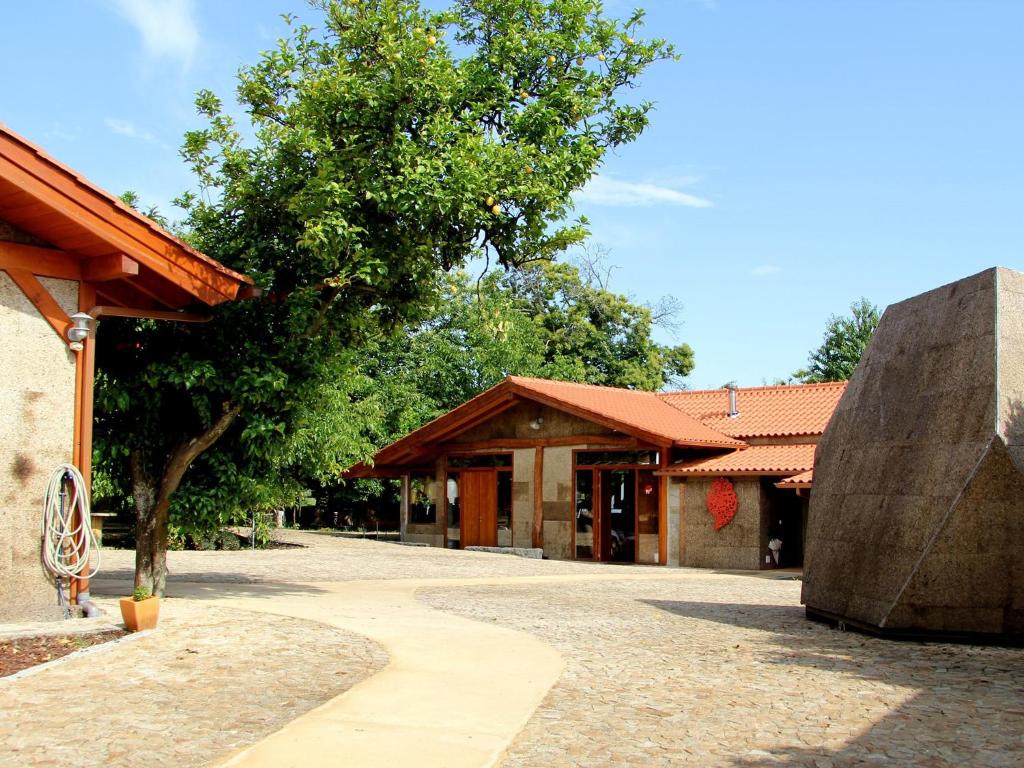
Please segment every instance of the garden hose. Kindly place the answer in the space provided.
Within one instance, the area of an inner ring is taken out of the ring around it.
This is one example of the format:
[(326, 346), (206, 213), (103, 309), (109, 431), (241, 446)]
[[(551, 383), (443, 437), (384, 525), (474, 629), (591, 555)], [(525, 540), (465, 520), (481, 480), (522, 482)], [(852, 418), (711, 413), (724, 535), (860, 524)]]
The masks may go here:
[[(74, 578), (87, 579), (93, 577), (100, 569), (100, 549), (91, 526), (91, 517), (89, 501), (84, 479), (78, 469), (70, 464), (62, 464), (56, 468), (50, 477), (43, 500), (43, 543), (42, 556), (45, 567), (56, 577), (59, 589), (61, 580)], [(95, 555), (95, 564), (90, 563)]]

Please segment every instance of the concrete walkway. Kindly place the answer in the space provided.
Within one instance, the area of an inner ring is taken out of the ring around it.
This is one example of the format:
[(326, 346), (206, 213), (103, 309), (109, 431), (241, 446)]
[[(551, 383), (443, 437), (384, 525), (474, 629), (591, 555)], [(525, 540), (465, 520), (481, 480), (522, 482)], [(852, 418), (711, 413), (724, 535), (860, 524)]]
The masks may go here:
[[(391, 662), (381, 671), (335, 699), (302, 716), (273, 735), (220, 763), (225, 766), (268, 766), (305, 768), (343, 764), (357, 766), (492, 766), (515, 735), (520, 731), (562, 671), (561, 654), (533, 636), (442, 613), (418, 603), (413, 596), (417, 587), (437, 583), (404, 580), (318, 586), (315, 594), (282, 598), (267, 594), (259, 585), (235, 589), (218, 601), (237, 607), (312, 620), (356, 632), (382, 644)], [(174, 584), (173, 594), (189, 597), (205, 594), (206, 589), (190, 590), (189, 585)]]
[[(290, 584), (284, 593), (277, 585), (246, 584), (171, 583), (169, 596), (202, 600), (241, 610), (270, 613), (323, 623), (368, 637), (383, 646), (391, 660), (384, 669), (334, 699), (305, 714), (267, 738), (214, 765), (281, 768), (344, 765), (476, 768), (495, 765), (562, 673), (564, 663), (560, 653), (530, 634), (471, 620), (433, 609), (414, 599), (419, 588), (516, 585), (560, 582), (665, 579), (668, 573), (657, 571), (650, 573), (366, 581), (330, 584)], [(101, 590), (114, 585), (109, 582), (96, 585)]]

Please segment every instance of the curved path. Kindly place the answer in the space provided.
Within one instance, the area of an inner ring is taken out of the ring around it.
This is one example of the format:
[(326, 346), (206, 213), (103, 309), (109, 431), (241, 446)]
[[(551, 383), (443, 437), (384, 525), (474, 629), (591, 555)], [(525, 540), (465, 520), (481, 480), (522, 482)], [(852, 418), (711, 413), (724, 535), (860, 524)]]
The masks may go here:
[(290, 584), (285, 591), (278, 585), (252, 584), (171, 583), (170, 596), (209, 601), (231, 607), (316, 621), (360, 634), (380, 643), (391, 657), (387, 667), (341, 695), (292, 721), (279, 731), (215, 764), (219, 766), (316, 767), (342, 764), (357, 766), (479, 767), (495, 765), (559, 677), (564, 666), (561, 654), (535, 636), (438, 611), (414, 599), (417, 588), (432, 587), (672, 578), (663, 571), (656, 574), (610, 574), (363, 581), (323, 584)]

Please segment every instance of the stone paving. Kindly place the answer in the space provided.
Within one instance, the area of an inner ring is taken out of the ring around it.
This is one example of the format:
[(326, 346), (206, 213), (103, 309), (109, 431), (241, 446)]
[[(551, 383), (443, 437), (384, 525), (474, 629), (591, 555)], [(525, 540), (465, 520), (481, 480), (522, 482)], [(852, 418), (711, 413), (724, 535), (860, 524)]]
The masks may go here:
[[(172, 581), (240, 583), (288, 582), (333, 582), (388, 578), (457, 578), (588, 573), (594, 573), (594, 564), (532, 559), (478, 552), (465, 552), (438, 548), (416, 547), (283, 529), (274, 532), (275, 541), (299, 545), (295, 548), (228, 551), (179, 551), (169, 553), (168, 560)], [(134, 552), (123, 550), (108, 550), (103, 553), (104, 578), (130, 578), (134, 568)], [(649, 566), (619, 566), (628, 570), (649, 571)]]
[[(0, 767), (29, 768), (58, 765), (63, 768), (161, 766), (197, 767), (270, 734), (294, 718), (342, 692), (386, 664), (386, 655), (370, 640), (330, 627), (293, 619), (214, 607), (200, 602), (170, 599), (162, 602), (160, 628), (96, 653), (66, 660), (27, 678), (0, 683)], [(115, 600), (99, 599), (102, 609), (117, 615)]]
[[(421, 603), (462, 616), (530, 633), (553, 645), (565, 658), (566, 670), (510, 747), (502, 765), (514, 768), (549, 766), (857, 766), (861, 765), (1024, 766), (1024, 650), (1004, 648), (896, 643), (838, 631), (806, 621), (799, 603), (800, 582), (697, 571), (539, 561), (482, 553), (465, 553), (284, 532), (281, 537), (309, 547), (262, 552), (171, 552), (171, 595), (176, 582), (196, 582), (216, 596), (218, 583), (263, 583), (277, 596), (315, 597), (319, 584), (370, 579), (533, 577), (499, 587), (438, 585), (418, 592)], [(161, 630), (113, 652), (62, 666), (0, 688), (0, 766), (133, 765), (132, 752), (147, 739), (147, 764), (193, 766), (256, 740), (381, 667), (384, 655), (368, 641), (315, 623), (223, 608), (201, 599), (167, 601)], [(132, 553), (106, 552), (107, 576), (126, 577), (131, 571)], [(86, 672), (98, 669), (103, 680), (100, 710), (86, 703)], [(69, 716), (59, 713), (65, 689), (82, 694)], [(543, 581), (588, 575), (615, 576), (608, 581)], [(480, 676), (501, 675), (501, 669), (481, 669)], [(80, 732), (66, 728), (67, 721), (84, 723)]]
[(439, 609), (529, 632), (550, 642), (566, 657), (566, 671), (509, 750), (502, 765), (511, 768), (546, 766), (753, 766), (788, 765), (828, 767), (886, 764), (924, 766), (1024, 766), (1024, 650), (1006, 648), (898, 643), (842, 632), (806, 620), (799, 604), (799, 582), (691, 572), (691, 577), (670, 581), (636, 581), (420, 590), (420, 599)]

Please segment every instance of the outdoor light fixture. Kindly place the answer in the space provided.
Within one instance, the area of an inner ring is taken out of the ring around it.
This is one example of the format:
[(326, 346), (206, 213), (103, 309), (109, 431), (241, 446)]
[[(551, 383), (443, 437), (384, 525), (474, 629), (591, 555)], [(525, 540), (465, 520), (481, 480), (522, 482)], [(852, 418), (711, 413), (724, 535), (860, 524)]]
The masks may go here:
[(534, 430), (539, 430), (543, 423), (543, 417), (539, 417), (529, 422), (530, 428)]
[(83, 347), (82, 343), (88, 336), (93, 319), (89, 314), (82, 312), (74, 313), (70, 318), (72, 324), (67, 331), (67, 336), (71, 342), (70, 347), (75, 351), (80, 351)]

